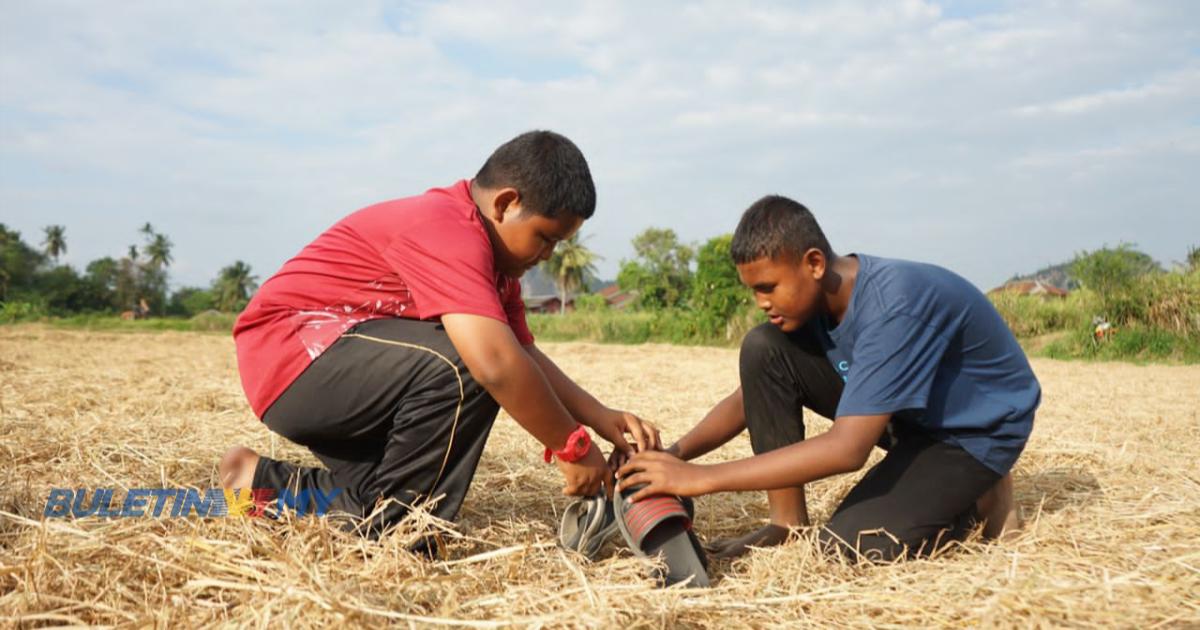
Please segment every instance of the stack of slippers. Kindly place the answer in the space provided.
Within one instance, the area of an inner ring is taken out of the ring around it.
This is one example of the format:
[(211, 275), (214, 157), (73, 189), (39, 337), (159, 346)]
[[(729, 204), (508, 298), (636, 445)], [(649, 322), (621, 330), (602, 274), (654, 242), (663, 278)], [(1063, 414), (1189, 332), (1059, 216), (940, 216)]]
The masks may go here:
[(654, 577), (665, 587), (684, 582), (688, 587), (708, 587), (707, 560), (701, 544), (692, 530), (694, 507), (690, 499), (666, 495), (655, 495), (633, 503), (627, 499), (643, 486), (635, 486), (615, 494), (611, 502), (602, 495), (576, 500), (565, 509), (559, 532), (560, 544), (594, 559), (604, 543), (619, 531), (629, 549), (639, 556), (649, 558), (660, 557), (665, 565)]

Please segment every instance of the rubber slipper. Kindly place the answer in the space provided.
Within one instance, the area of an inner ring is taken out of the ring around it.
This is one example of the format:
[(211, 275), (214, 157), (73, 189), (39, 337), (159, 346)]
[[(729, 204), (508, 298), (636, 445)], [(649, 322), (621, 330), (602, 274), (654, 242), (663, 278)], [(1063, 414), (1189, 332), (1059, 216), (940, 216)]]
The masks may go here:
[(643, 486), (639, 485), (614, 494), (613, 501), (617, 526), (629, 548), (641, 557), (662, 557), (666, 565), (665, 573), (658, 576), (665, 587), (684, 581), (691, 587), (708, 587), (710, 583), (707, 573), (707, 562), (701, 545), (691, 529), (692, 520), (684, 503), (679, 497), (668, 495), (655, 495), (630, 504), (628, 498)]
[(559, 528), (559, 542), (565, 548), (578, 551), (585, 532), (595, 526), (594, 522), (600, 513), (596, 506), (602, 501), (602, 497), (585, 497), (576, 499), (565, 508)]
[(602, 500), (601, 518), (596, 521), (597, 525), (586, 533), (580, 543), (579, 551), (590, 559), (594, 559), (604, 544), (618, 534), (618, 529), (613, 502), (606, 498)]
[(578, 499), (567, 506), (564, 511), (559, 530), (559, 542), (565, 548), (573, 550), (593, 559), (605, 542), (617, 532), (616, 519), (611, 502), (602, 495)]

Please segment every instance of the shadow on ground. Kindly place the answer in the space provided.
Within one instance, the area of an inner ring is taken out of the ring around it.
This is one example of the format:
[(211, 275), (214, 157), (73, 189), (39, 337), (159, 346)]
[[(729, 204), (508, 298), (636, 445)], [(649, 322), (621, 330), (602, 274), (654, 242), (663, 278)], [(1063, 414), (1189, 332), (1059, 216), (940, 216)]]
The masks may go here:
[(1103, 490), (1094, 474), (1084, 468), (1054, 468), (1027, 475), (1017, 475), (1014, 479), (1017, 503), (1023, 512), (1027, 515), (1039, 510), (1044, 513), (1052, 513), (1071, 507), (1094, 502), (1103, 497)]

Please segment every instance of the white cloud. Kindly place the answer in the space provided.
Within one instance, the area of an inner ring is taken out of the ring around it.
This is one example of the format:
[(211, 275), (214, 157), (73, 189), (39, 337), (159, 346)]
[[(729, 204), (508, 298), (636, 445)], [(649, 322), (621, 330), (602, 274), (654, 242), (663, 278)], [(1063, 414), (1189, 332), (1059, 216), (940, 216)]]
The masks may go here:
[(1200, 106), (1200, 60), (1185, 69), (1171, 72), (1166, 75), (1139, 86), (1128, 88), (1106, 89), (1090, 93), (1057, 100), (1048, 103), (1022, 106), (1016, 109), (1015, 113), (1022, 116), (1053, 115), (1071, 115), (1084, 114), (1116, 107), (1133, 107), (1181, 101), (1180, 105), (1195, 108)]
[(264, 277), (338, 217), (371, 202), (410, 194), (472, 174), (493, 147), (525, 128), (550, 127), (570, 135), (587, 153), (600, 190), (598, 216), (585, 227), (611, 276), (634, 234), (650, 225), (673, 226), (688, 240), (731, 230), (741, 209), (768, 191), (793, 195), (813, 207), (838, 248), (923, 259), (951, 266), (983, 286), (1105, 242), (1137, 241), (1160, 258), (1179, 257), (1200, 228), (1194, 209), (1198, 101), (1197, 8), (1146, 3), (1001, 3), (972, 16), (915, 0), (901, 3), (759, 4), (743, 8), (719, 2), (678, 4), (477, 2), (446, 4), (308, 4), (30, 3), (8, 7), (0, 34), (0, 220), (33, 235), (46, 223), (66, 223), (72, 263), (122, 251), (148, 219), (177, 242), (177, 281), (200, 284), (234, 258), (246, 259)]

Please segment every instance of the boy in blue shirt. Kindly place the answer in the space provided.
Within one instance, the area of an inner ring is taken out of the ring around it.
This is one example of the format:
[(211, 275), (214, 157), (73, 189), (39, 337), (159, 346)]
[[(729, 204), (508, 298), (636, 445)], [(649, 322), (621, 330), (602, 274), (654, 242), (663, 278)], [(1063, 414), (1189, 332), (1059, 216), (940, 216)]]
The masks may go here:
[[(740, 219), (730, 249), (741, 279), (771, 320), (748, 333), (740, 353), (740, 388), (716, 405), (702, 421), (666, 451), (637, 453), (619, 469), (620, 489), (646, 484), (631, 499), (662, 493), (692, 496), (722, 491), (767, 490), (771, 524), (745, 536), (715, 545), (718, 556), (736, 556), (751, 547), (784, 543), (791, 527), (809, 525), (803, 485), (815, 480), (860, 469), (876, 444), (888, 450), (886, 456), (851, 490), (820, 533), (827, 546), (878, 561), (929, 554), (950, 541), (959, 540), (981, 521), (990, 538), (1017, 526), (1010, 471), (1028, 439), (1041, 392), (1027, 359), (1007, 326), (983, 294), (959, 275), (932, 265), (860, 255), (836, 256), (809, 209), (788, 198), (770, 195), (753, 204)], [(711, 466), (686, 463), (728, 441), (748, 428), (755, 457)], [(835, 420), (828, 432), (805, 440), (802, 406)]]

